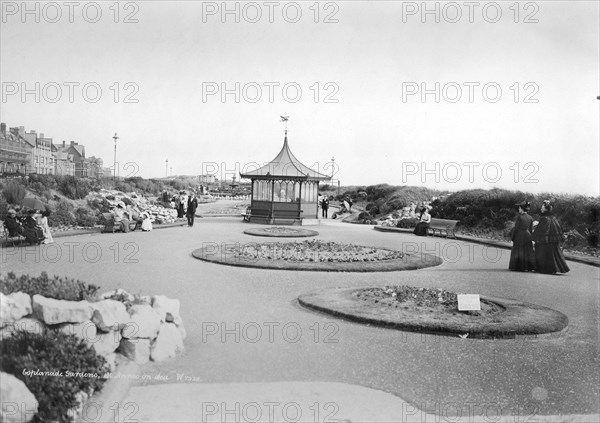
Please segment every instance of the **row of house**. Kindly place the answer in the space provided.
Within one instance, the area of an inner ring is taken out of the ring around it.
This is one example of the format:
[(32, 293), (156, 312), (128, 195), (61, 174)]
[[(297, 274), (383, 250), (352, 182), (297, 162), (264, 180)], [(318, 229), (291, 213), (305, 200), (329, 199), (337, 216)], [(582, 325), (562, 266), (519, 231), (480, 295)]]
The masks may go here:
[(7, 129), (6, 123), (0, 123), (0, 174), (9, 173), (30, 174), (28, 173), (66, 175), (81, 177), (100, 178), (104, 173), (103, 162), (101, 158), (92, 157), (86, 158), (85, 146), (73, 141), (68, 144), (64, 141), (60, 144), (54, 144), (52, 138), (46, 138), (43, 133), (37, 134), (35, 129), (25, 133), (24, 126)]

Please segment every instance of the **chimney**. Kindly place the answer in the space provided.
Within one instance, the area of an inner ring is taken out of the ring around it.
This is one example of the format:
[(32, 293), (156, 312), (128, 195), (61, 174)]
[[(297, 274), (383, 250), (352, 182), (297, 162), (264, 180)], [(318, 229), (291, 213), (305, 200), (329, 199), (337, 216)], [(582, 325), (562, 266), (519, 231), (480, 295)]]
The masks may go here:
[(23, 135), (25, 131), (24, 130), (24, 126), (21, 126), (17, 129), (19, 129), (18, 133), (21, 135)]
[(62, 143), (62, 147), (65, 148), (65, 142), (63, 139)]
[(6, 135), (6, 123), (0, 123), (0, 132), (2, 135)]
[(36, 134), (36, 131), (34, 130), (30, 130), (31, 135), (32, 134)]

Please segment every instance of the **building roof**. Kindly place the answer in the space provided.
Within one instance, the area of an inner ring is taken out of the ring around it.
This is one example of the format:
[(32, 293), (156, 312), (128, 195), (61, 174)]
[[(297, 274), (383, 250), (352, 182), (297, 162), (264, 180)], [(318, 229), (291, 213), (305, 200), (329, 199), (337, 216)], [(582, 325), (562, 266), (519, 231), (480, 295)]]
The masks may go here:
[(240, 175), (241, 178), (258, 179), (267, 179), (280, 178), (293, 179), (316, 180), (330, 180), (330, 176), (317, 172), (301, 163), (293, 154), (290, 149), (287, 138), (287, 130), (281, 150), (277, 156), (267, 164), (255, 170)]

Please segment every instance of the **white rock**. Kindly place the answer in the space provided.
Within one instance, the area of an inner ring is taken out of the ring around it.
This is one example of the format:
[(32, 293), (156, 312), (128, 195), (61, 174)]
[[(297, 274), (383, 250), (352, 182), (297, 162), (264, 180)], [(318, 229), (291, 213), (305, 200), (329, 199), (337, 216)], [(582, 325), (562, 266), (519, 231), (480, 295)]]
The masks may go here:
[(138, 304), (131, 307), (129, 321), (121, 332), (124, 338), (155, 338), (158, 334), (161, 322), (161, 317), (150, 305), (144, 304)]
[(160, 327), (160, 331), (157, 338), (151, 346), (150, 355), (151, 360), (156, 361), (161, 361), (170, 358), (175, 357), (177, 353), (183, 350), (183, 339), (179, 330), (173, 323), (163, 323)]
[(121, 329), (129, 320), (129, 314), (126, 309), (125, 305), (121, 302), (114, 300), (106, 299), (98, 302), (92, 303), (90, 304), (93, 309), (92, 321), (96, 325), (98, 329), (104, 332)]
[(0, 421), (8, 423), (25, 423), (31, 421), (37, 412), (38, 407), (38, 403), (34, 395), (30, 392), (25, 383), (8, 373), (1, 372), (0, 375), (0, 406)]
[(0, 327), (3, 327), (10, 323), (20, 319), (32, 313), (31, 297), (27, 294), (22, 292), (18, 292), (7, 295), (0, 293)]
[[(183, 322), (180, 316), (180, 301), (177, 299), (169, 299), (168, 297), (164, 296), (157, 295), (152, 297), (152, 307), (160, 312), (162, 321), (169, 321), (179, 325)], [(167, 317), (169, 313), (172, 317)]]
[(33, 310), (35, 317), (43, 321), (47, 324), (72, 323), (81, 323), (90, 320), (93, 311), (88, 301), (73, 301), (57, 300), (44, 297), (40, 295), (33, 295)]
[(105, 356), (115, 351), (119, 348), (122, 337), (119, 331), (112, 331), (107, 333), (98, 332), (95, 338), (88, 341), (87, 342), (88, 345), (94, 348), (97, 354)]
[(75, 335), (79, 339), (87, 342), (88, 341), (96, 339), (97, 335), (97, 330), (96, 325), (91, 321), (90, 320), (80, 323), (66, 323), (58, 325), (58, 330), (66, 334), (70, 334)]
[(139, 364), (144, 364), (149, 361), (150, 349), (150, 339), (127, 339), (123, 338), (117, 351), (126, 357), (134, 361)]

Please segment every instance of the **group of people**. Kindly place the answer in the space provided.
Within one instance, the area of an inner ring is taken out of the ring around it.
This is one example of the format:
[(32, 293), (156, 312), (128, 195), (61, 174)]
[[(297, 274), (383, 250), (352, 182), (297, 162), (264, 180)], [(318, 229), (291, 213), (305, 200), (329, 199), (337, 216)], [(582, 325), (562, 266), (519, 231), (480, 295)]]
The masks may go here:
[[(318, 201), (318, 206), (321, 208), (322, 218), (328, 218), (328, 211), (332, 197), (331, 198), (328, 196), (319, 194)], [(343, 201), (340, 205), (341, 212), (351, 212), (353, 201), (349, 196), (346, 196)], [(333, 217), (335, 220), (335, 212)]]
[(175, 195), (171, 200), (171, 204), (173, 208), (177, 209), (178, 218), (186, 217), (188, 222), (188, 226), (191, 227), (194, 225), (194, 221), (195, 215), (198, 205), (198, 201), (194, 192), (195, 191), (190, 191), (190, 194), (188, 196), (187, 192), (183, 190), (179, 192), (179, 195)]
[(516, 219), (511, 238), (513, 243), (509, 265), (509, 269), (515, 271), (535, 271), (546, 274), (566, 273), (570, 270), (559, 245), (563, 242), (563, 231), (558, 221), (552, 212), (553, 208), (549, 200), (545, 200), (541, 205), (539, 222), (535, 222), (529, 214), (530, 204), (526, 201), (516, 204), (519, 213)]
[(42, 243), (47, 244), (54, 242), (48, 223), (48, 217), (50, 214), (50, 210), (46, 209), (44, 211), (36, 210), (30, 210), (18, 216), (16, 209), (9, 209), (4, 223), (5, 229), (10, 237), (24, 236), (26, 242), (28, 242), (32, 245), (38, 245)]
[[(128, 232), (131, 230), (135, 230), (138, 226), (143, 231), (147, 232), (153, 230), (150, 213), (146, 212), (146, 211), (139, 213), (128, 205), (127, 207), (123, 201), (119, 201), (115, 207), (111, 211), (114, 217), (115, 225), (119, 225), (122, 232)], [(131, 228), (130, 224), (135, 222), (135, 226)]]

